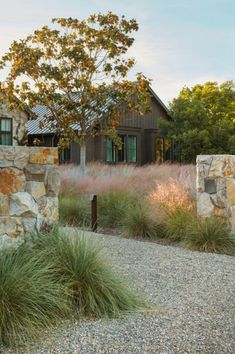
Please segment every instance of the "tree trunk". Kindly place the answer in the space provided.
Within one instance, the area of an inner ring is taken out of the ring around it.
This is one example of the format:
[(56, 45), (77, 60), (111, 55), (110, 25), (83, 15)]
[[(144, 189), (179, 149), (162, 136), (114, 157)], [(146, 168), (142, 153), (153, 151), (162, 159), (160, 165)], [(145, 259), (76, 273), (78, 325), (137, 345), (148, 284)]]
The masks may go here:
[(85, 142), (82, 142), (80, 145), (80, 166), (83, 173), (85, 172), (86, 160), (86, 146)]

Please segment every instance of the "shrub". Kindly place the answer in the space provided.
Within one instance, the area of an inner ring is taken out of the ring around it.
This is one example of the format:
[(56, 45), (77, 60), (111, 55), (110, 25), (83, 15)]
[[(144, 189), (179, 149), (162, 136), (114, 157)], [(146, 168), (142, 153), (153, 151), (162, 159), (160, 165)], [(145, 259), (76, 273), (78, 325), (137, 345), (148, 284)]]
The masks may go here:
[(164, 228), (161, 223), (156, 221), (156, 216), (154, 221), (149, 212), (147, 204), (143, 202), (135, 205), (128, 209), (125, 217), (123, 221), (124, 235), (132, 237), (139, 237), (143, 238), (152, 239), (164, 237)]
[(17, 345), (25, 342), (27, 339), (36, 337), (40, 330), (59, 321), (63, 317), (69, 314), (71, 307), (67, 290), (58, 283), (55, 278), (50, 261), (42, 262), (42, 257), (38, 253), (36, 257), (29, 252), (28, 253), (21, 247), (17, 250), (4, 250), (0, 256), (0, 342), (6, 345)]
[(64, 233), (59, 234), (56, 230), (49, 235), (41, 236), (33, 240), (33, 248), (35, 252), (45, 250), (45, 257), (53, 260), (58, 279), (61, 282), (69, 288), (73, 295), (73, 301), (79, 314), (81, 315), (98, 317), (105, 316), (117, 316), (124, 311), (133, 311), (143, 306), (143, 301), (136, 295), (131, 292), (119, 278), (111, 270), (110, 266), (103, 257), (99, 249), (94, 245), (92, 241), (77, 233), (69, 236)]
[(178, 208), (168, 214), (168, 216), (165, 222), (166, 226), (166, 237), (171, 240), (174, 241), (181, 241), (185, 238), (186, 232), (188, 225), (192, 222), (194, 217), (195, 217), (193, 213), (187, 210), (180, 208)]
[(195, 221), (188, 225), (186, 235), (184, 242), (185, 247), (195, 250), (211, 252), (224, 253), (233, 253), (235, 244), (232, 238), (230, 233), (230, 229), (228, 223), (223, 219), (219, 217), (212, 216), (207, 218), (201, 218)]
[(90, 223), (90, 207), (88, 198), (88, 196), (86, 200), (84, 197), (79, 196), (75, 196), (69, 195), (71, 196), (61, 196), (59, 202), (59, 209), (60, 221), (62, 224), (71, 225), (77, 226), (84, 225), (88, 226)]
[(123, 220), (130, 206), (130, 205), (134, 204), (135, 198), (133, 195), (125, 191), (114, 191), (110, 192), (105, 192), (98, 196), (98, 224), (105, 227), (117, 227), (122, 226)]

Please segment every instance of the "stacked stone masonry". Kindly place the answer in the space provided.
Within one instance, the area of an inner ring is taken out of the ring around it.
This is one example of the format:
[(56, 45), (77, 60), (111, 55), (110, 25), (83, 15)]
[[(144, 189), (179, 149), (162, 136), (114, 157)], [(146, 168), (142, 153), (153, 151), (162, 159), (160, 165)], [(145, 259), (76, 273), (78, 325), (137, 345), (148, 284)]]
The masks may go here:
[(58, 196), (60, 185), (60, 178), (58, 166), (58, 152), (57, 148), (15, 146), (0, 146), (0, 248), (21, 244), (25, 236), (36, 230), (40, 231), (51, 226), (58, 221)]
[(197, 211), (199, 216), (204, 216), (215, 215), (223, 217), (229, 220), (232, 230), (235, 231), (235, 155), (199, 155), (197, 158)]

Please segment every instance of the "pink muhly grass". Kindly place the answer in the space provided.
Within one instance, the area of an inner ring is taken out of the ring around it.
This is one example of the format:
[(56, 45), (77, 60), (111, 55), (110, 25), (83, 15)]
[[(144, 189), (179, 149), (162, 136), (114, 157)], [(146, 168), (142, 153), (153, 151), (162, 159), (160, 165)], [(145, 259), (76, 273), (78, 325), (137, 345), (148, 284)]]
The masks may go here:
[(172, 180), (176, 180), (181, 182), (183, 186), (193, 191), (195, 189), (194, 185), (195, 181), (195, 166), (186, 165), (182, 166), (178, 164), (153, 164), (140, 167), (132, 165), (121, 164), (119, 165), (109, 165), (96, 162), (94, 163), (88, 163), (86, 167), (85, 174), (81, 171), (80, 167), (76, 165), (64, 165), (60, 167), (62, 180), (61, 187), (61, 193), (64, 194), (77, 195), (81, 193), (90, 194), (98, 194), (109, 191), (125, 191), (142, 195), (145, 195), (155, 190), (156, 183), (168, 183)]
[(163, 207), (167, 212), (171, 212), (177, 209), (181, 209), (190, 211), (194, 209), (194, 202), (191, 195), (186, 187), (181, 181), (172, 179), (166, 182), (157, 183), (155, 189), (150, 193), (148, 198), (151, 205), (155, 208), (159, 209)]

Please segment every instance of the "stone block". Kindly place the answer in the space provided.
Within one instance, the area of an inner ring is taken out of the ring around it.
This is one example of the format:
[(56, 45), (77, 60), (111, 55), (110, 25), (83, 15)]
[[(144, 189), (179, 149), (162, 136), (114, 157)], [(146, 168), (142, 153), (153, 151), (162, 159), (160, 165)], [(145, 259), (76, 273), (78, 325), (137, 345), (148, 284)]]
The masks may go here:
[(29, 193), (25, 192), (17, 192), (19, 193), (15, 193), (10, 196), (10, 215), (13, 216), (32, 217), (36, 217), (38, 213), (38, 207), (32, 196)]
[(1, 146), (0, 151), (0, 167), (3, 167), (12, 166), (15, 158), (15, 148), (12, 146)]
[(10, 237), (20, 237), (24, 236), (24, 230), (21, 218), (5, 216), (0, 216), (0, 236), (5, 235), (6, 235)]
[(234, 205), (235, 207), (235, 178), (229, 178), (226, 180), (227, 188), (227, 199), (228, 205), (229, 207)]
[(58, 196), (60, 189), (60, 174), (57, 166), (47, 166), (46, 171), (46, 176), (45, 180), (46, 188), (46, 192), (47, 196), (53, 197)]
[(58, 150), (57, 148), (41, 147), (32, 147), (30, 150), (29, 162), (33, 164), (50, 164), (48, 165), (54, 164), (58, 164)]
[(26, 178), (27, 181), (33, 181), (44, 182), (45, 177), (46, 167), (45, 165), (31, 164), (29, 164), (25, 166), (24, 171)]
[(197, 158), (197, 166), (199, 177), (231, 177), (235, 176), (235, 167), (233, 163), (233, 159), (232, 155), (198, 155)]
[(199, 216), (201, 216), (205, 217), (211, 215), (212, 215), (214, 209), (214, 205), (212, 204), (210, 195), (207, 193), (198, 193), (197, 198), (197, 211)]
[(40, 211), (40, 213), (43, 217), (45, 222), (49, 224), (53, 224), (57, 222), (59, 218), (59, 209), (58, 198), (56, 197), (47, 197), (46, 200), (46, 204)]
[(29, 158), (29, 147), (23, 146), (18, 146), (20, 147), (15, 147), (16, 154), (15, 155), (14, 162), (14, 166), (20, 169), (22, 169), (27, 165)]
[(13, 167), (8, 167), (10, 168), (6, 168), (0, 169), (0, 193), (6, 194), (10, 195), (9, 194), (22, 191), (24, 190), (26, 181), (23, 171)]
[(0, 216), (5, 216), (9, 215), (9, 196), (2, 193), (0, 193)]
[(26, 181), (26, 189), (25, 187), (26, 192), (28, 192), (33, 198), (37, 200), (38, 199), (41, 197), (46, 195), (46, 191), (45, 186), (43, 182), (32, 181), (28, 181), (27, 183)]
[(24, 239), (21, 237), (11, 237), (7, 235), (2, 235), (0, 238), (0, 251), (9, 248), (18, 248), (23, 242), (24, 244)]
[(22, 220), (23, 225), (25, 233), (30, 234), (36, 231), (36, 226), (37, 218), (35, 217), (23, 217)]

